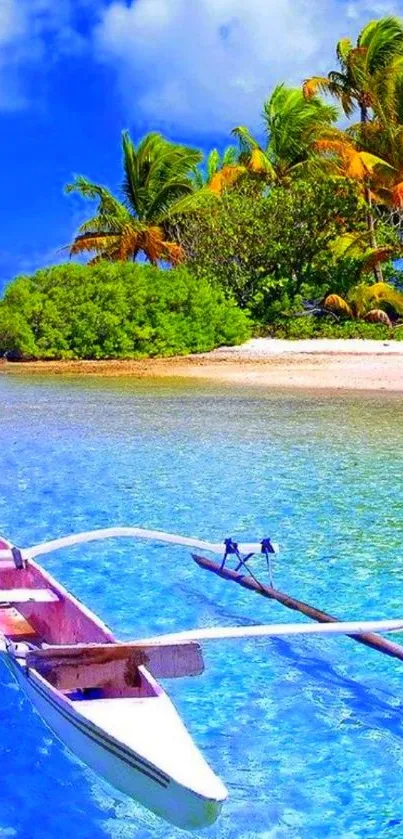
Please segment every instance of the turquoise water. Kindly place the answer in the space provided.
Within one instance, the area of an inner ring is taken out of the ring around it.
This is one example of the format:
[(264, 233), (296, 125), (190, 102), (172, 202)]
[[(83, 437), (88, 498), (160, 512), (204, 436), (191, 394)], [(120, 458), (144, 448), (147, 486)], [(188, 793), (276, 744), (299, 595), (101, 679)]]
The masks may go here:
[[(23, 546), (71, 532), (115, 524), (132, 524), (218, 540), (229, 535), (250, 540), (267, 535), (280, 542), (283, 550), (274, 567), (277, 587), (344, 618), (402, 617), (403, 449), (402, 445), (403, 397), (381, 395), (302, 395), (191, 384), (111, 382), (73, 379), (16, 378), (0, 377), (0, 532)], [(206, 652), (206, 672), (201, 678), (169, 681), (168, 690), (205, 755), (229, 788), (230, 796), (218, 824), (198, 835), (213, 839), (399, 839), (403, 836), (403, 665), (344, 639), (285, 638), (211, 645)], [(183, 835), (129, 800), (120, 801), (114, 792), (66, 751), (45, 727), (1, 667), (0, 672), (0, 839), (105, 839), (178, 839)], [(95, 544), (45, 557), (44, 564), (109, 623), (122, 639), (200, 626), (295, 620), (293, 614), (195, 568), (185, 550), (122, 541)]]

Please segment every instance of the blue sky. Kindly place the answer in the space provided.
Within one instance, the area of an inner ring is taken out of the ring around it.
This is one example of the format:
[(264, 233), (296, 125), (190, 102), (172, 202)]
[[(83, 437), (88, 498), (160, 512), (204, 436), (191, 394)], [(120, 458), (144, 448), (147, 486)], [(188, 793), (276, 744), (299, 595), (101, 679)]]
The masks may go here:
[(120, 178), (120, 130), (129, 127), (134, 140), (150, 129), (164, 131), (169, 137), (207, 147), (225, 142), (232, 126), (243, 122), (258, 132), (263, 99), (279, 79), (298, 84), (308, 73), (328, 71), (334, 64), (334, 43), (341, 35), (354, 36), (369, 19), (400, 11), (397, 4), (377, 0), (179, 0), (0, 0), (0, 140), (1, 194), (0, 287), (17, 273), (29, 272), (60, 259), (60, 249), (69, 242), (87, 210), (77, 197), (64, 197), (63, 186), (77, 172), (116, 189)]

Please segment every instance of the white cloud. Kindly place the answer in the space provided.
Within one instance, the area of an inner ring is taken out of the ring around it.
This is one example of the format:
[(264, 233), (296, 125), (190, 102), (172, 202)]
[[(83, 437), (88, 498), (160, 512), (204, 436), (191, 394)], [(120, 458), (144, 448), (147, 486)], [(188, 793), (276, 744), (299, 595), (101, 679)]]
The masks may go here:
[[(397, 0), (371, 0), (0, 0), (0, 109), (19, 107), (28, 103), (30, 68), (45, 73), (63, 56), (89, 47), (92, 37), (95, 55), (115, 68), (120, 91), (126, 101), (128, 117), (140, 128), (159, 127), (176, 134), (226, 132), (239, 121), (257, 127), (263, 100), (278, 80), (298, 84), (308, 73), (325, 71), (334, 64), (334, 45), (339, 36), (354, 35), (369, 18), (398, 11)], [(86, 20), (87, 37), (80, 33), (79, 17)]]
[(329, 69), (335, 64), (334, 49), (336, 40), (345, 35), (355, 36), (360, 27), (384, 6), (383, 0), (353, 0), (347, 3), (340, 0), (129, 0), (125, 3), (115, 0), (105, 10), (95, 34), (98, 55), (116, 68), (120, 89), (126, 101), (129, 115), (137, 124), (169, 129), (174, 134), (193, 131), (211, 133), (225, 132), (240, 122), (258, 126), (262, 102), (276, 82), (282, 80), (297, 84), (307, 75)]
[(75, 24), (75, 15), (83, 6), (101, 8), (101, 0), (0, 0), (0, 109), (11, 109), (20, 107), (26, 104), (26, 82), (30, 68), (42, 69), (44, 73), (62, 55), (76, 51), (82, 48), (84, 41)]
[(4, 0), (0, 8), (0, 46), (3, 46), (15, 38), (24, 34), (24, 17), (21, 13), (14, 0)]

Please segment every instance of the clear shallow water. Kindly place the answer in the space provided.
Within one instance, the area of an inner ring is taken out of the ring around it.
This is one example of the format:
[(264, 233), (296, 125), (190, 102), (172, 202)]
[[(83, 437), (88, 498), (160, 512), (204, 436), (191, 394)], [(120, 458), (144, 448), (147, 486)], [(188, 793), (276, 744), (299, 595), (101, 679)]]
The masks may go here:
[[(276, 562), (275, 579), (278, 587), (344, 618), (401, 617), (403, 576), (402, 398), (385, 394), (320, 396), (164, 383), (105, 382), (94, 380), (1, 377), (0, 382), (0, 531), (23, 546), (71, 532), (114, 524), (135, 524), (218, 540), (229, 535), (250, 539), (269, 535), (282, 543), (282, 554)], [(211, 839), (398, 839), (403, 836), (403, 665), (344, 639), (310, 639), (228, 643), (208, 647), (203, 678), (167, 682), (168, 689), (200, 747), (230, 789), (230, 799), (217, 825), (199, 834)], [(119, 801), (114, 792), (72, 757), (43, 725), (0, 666), (0, 836), (21, 839), (105, 839), (176, 839), (185, 834), (163, 823), (129, 800)], [(197, 569), (183, 550), (120, 541), (92, 545), (44, 558), (44, 564), (125, 638), (196, 626), (289, 620), (292, 614)]]

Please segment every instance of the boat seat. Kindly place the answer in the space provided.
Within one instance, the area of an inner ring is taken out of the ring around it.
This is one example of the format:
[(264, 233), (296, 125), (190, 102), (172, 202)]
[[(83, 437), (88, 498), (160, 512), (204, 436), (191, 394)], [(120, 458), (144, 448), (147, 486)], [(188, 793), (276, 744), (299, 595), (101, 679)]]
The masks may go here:
[(0, 589), (0, 608), (2, 604), (28, 603), (32, 602), (37, 603), (46, 603), (57, 602), (59, 599), (55, 593), (49, 589), (43, 589), (17, 588), (15, 589)]
[(1, 608), (0, 609), (0, 634), (4, 635), (9, 639), (15, 641), (25, 640), (29, 641), (37, 637), (36, 631), (32, 625), (29, 622), (16, 608), (10, 606)]

